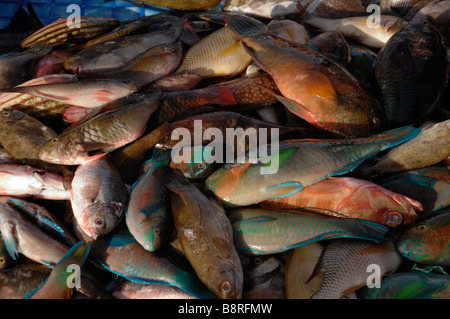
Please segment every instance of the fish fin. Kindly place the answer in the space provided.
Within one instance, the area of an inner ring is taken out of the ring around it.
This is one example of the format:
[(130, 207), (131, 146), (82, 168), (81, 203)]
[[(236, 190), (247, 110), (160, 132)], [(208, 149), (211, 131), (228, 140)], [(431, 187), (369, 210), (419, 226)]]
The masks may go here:
[(339, 169), (330, 174), (329, 176), (336, 176), (343, 175), (352, 171), (358, 167), (362, 162), (376, 154), (381, 150), (381, 146), (379, 145), (373, 145), (373, 149), (364, 157), (355, 162), (351, 162), (343, 166)]
[(315, 1), (310, 2), (305, 6), (301, 4), (301, 1), (297, 1), (296, 7), (294, 13), (296, 19), (300, 21), (306, 21), (315, 18), (308, 10), (309, 5), (316, 5), (317, 2)]
[(261, 22), (253, 18), (239, 14), (228, 13), (224, 13), (224, 17), (226, 25), (234, 34), (240, 38), (244, 37), (253, 36), (259, 35), (267, 33), (267, 26)]
[(80, 144), (84, 152), (90, 152), (102, 150), (105, 148), (110, 148), (111, 146), (110, 144), (99, 142), (85, 142)]
[(2, 224), (0, 231), (6, 248), (9, 254), (12, 258), (12, 259), (17, 260), (18, 256), (18, 251), (16, 243), (13, 234), (13, 230), (14, 226), (11, 222), (7, 222)]
[(406, 126), (389, 130), (385, 132), (378, 134), (380, 138), (380, 151), (386, 150), (386, 149), (395, 147), (412, 139), (416, 137), (422, 130), (421, 128), (416, 128), (411, 125)]
[(283, 183), (278, 185), (269, 187), (266, 189), (271, 190), (278, 188), (289, 187), (287, 188), (295, 187), (294, 189), (285, 194), (280, 195), (271, 197), (269, 199), (279, 198), (283, 198), (291, 196), (297, 193), (303, 189), (303, 184), (302, 184), (299, 182), (286, 182), (288, 183)]
[(173, 192), (177, 193), (186, 187), (190, 187), (191, 184), (180, 170), (176, 169), (176, 171), (168, 166), (160, 166), (151, 174), (155, 177), (163, 184)]
[(234, 95), (232, 90), (228, 87), (220, 85), (216, 86), (212, 86), (202, 89), (202, 93), (204, 93), (206, 98), (207, 98), (209, 104), (228, 105), (233, 105), (237, 104), (237, 102)]
[(321, 253), (309, 277), (306, 281), (305, 284), (309, 283), (314, 278), (322, 272), (324, 271), (322, 270), (323, 264), (323, 259), (325, 251), (325, 249), (322, 249)]
[(308, 84), (307, 89), (309, 93), (323, 99), (330, 99), (335, 100), (338, 104), (338, 98), (337, 93), (332, 83), (328, 77), (321, 73), (316, 73), (308, 76)]
[(109, 153), (102, 153), (94, 155), (88, 157), (83, 160), (83, 164), (87, 163), (92, 162), (99, 159), (108, 154)]

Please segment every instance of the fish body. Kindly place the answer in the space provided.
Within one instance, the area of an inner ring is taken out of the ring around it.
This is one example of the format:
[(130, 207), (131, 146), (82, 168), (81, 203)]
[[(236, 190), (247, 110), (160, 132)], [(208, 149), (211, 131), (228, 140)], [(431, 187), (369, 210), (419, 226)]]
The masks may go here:
[(206, 187), (216, 195), (218, 199), (227, 205), (244, 206), (258, 203), (270, 198), (285, 197), (292, 195), (306, 187), (329, 177), (343, 175), (358, 167), (362, 161), (372, 156), (379, 151), (403, 143), (419, 134), (420, 129), (404, 128), (398, 131), (390, 131), (367, 138), (329, 140), (323, 139), (300, 139), (292, 142), (286, 141), (280, 142), (278, 151), (265, 158), (261, 156), (257, 163), (231, 164), (225, 164), (206, 179)]
[(433, 24), (439, 31), (448, 47), (448, 45), (450, 42), (450, 26), (448, 25), (448, 21), (450, 18), (450, 0), (443, 1), (433, 1), (429, 3), (418, 11), (410, 21), (422, 20), (420, 19), (426, 20)]
[(73, 213), (75, 217), (86, 234), (95, 239), (99, 238), (108, 234), (121, 222), (127, 202), (127, 191), (118, 171), (107, 158), (100, 158), (91, 162), (79, 165), (75, 172), (70, 193), (70, 200)]
[(332, 60), (344, 66), (346, 66), (350, 63), (351, 59), (351, 52), (350, 47), (342, 35), (342, 34), (334, 32), (323, 32), (306, 42), (306, 46), (326, 56)]
[[(351, 137), (366, 136), (380, 132), (381, 124), (380, 115), (374, 99), (360, 87), (356, 80), (345, 68), (304, 45), (292, 43), (269, 35), (264, 24), (255, 19), (234, 14), (225, 14), (227, 25), (243, 42), (245, 48), (259, 67), (270, 74), (282, 95), (275, 95), (291, 112), (315, 126), (340, 136)], [(287, 68), (296, 72), (286, 72)]]
[[(132, 104), (106, 112), (92, 118), (44, 143), (39, 152), (39, 156), (42, 160), (57, 164), (76, 165), (86, 162), (134, 141), (141, 136), (145, 129), (148, 121), (150, 117), (158, 107), (159, 94), (156, 95), (143, 101)], [(98, 151), (101, 155), (91, 155), (93, 151)]]
[(243, 272), (242, 265), (234, 245), (232, 227), (224, 209), (216, 202), (208, 198), (196, 187), (184, 177), (181, 172), (176, 173), (168, 167), (161, 166), (152, 174), (171, 191), (171, 207), (176, 230), (180, 239), (184, 253), (201, 281), (220, 299), (238, 299), (242, 298)]
[(48, 277), (51, 271), (51, 268), (40, 264), (30, 263), (28, 264), (18, 265), (14, 267), (2, 270), (0, 273), (0, 299), (22, 299), (32, 291), (41, 285)]
[(445, 87), (448, 75), (447, 71), (448, 65), (446, 47), (438, 30), (429, 21), (421, 20), (410, 22), (389, 39), (383, 48), (379, 51), (374, 68), (374, 74), (378, 85), (382, 93), (385, 114), (390, 127), (412, 124), (417, 121), (421, 121), (432, 112)]
[(198, 299), (193, 296), (185, 292), (179, 288), (174, 286), (167, 285), (163, 285), (140, 283), (128, 281), (120, 284), (112, 290), (112, 296), (117, 299)]
[(36, 289), (28, 294), (24, 299), (70, 299), (73, 287), (69, 287), (69, 277), (71, 274), (69, 270), (77, 271), (73, 266), (78, 266), (78, 269), (81, 269), (89, 253), (91, 243), (80, 241), (71, 248), (55, 266), (46, 280)]
[(274, 34), (281, 38), (289, 41), (298, 43), (303, 44), (307, 42), (310, 38), (308, 33), (305, 27), (301, 24), (293, 20), (287, 19), (278, 19), (270, 21), (267, 25), (267, 28), (269, 32)]
[(232, 224), (236, 247), (241, 253), (252, 255), (260, 255), (283, 252), (298, 247), (323, 240), (338, 238), (358, 238), (377, 242), (384, 241), (384, 237), (388, 229), (386, 226), (374, 222), (357, 219), (344, 219), (297, 211), (297, 212), (284, 211), (256, 208), (240, 208), (232, 210), (228, 215)]
[(439, 265), (445, 267), (450, 266), (450, 238), (449, 234), (450, 230), (450, 212), (444, 212), (426, 219), (405, 230), (400, 236), (397, 242), (397, 249), (405, 258), (419, 263), (426, 264)]
[(168, 195), (167, 190), (152, 174), (161, 165), (169, 165), (170, 159), (170, 152), (159, 152), (155, 150), (153, 155), (149, 162), (149, 167), (142, 176), (140, 176), (133, 186), (130, 195), (130, 199), (127, 206), (125, 214), (125, 221), (130, 232), (143, 247), (149, 251), (156, 251), (165, 243), (168, 238), (172, 220), (167, 208)]
[(418, 218), (418, 214), (423, 208), (421, 203), (405, 196), (395, 193), (376, 184), (364, 180), (347, 177), (332, 177), (306, 187), (301, 191), (289, 197), (270, 199), (261, 203), (259, 206), (278, 209), (289, 209), (294, 210), (298, 208), (309, 208), (314, 211), (332, 216), (347, 218), (356, 218), (369, 220), (392, 227), (411, 224)]
[(379, 266), (380, 272), (380, 276), (385, 276), (392, 273), (398, 269), (402, 261), (402, 257), (397, 251), (395, 245), (389, 241), (382, 243), (374, 243), (366, 240), (350, 239), (338, 239), (330, 242), (326, 247), (321, 258), (320, 263), (323, 273), (323, 279), (320, 286), (311, 297), (311, 299), (337, 299), (341, 298), (346, 294), (355, 291), (363, 286), (366, 286), (368, 281), (368, 272), (369, 266), (375, 264)]

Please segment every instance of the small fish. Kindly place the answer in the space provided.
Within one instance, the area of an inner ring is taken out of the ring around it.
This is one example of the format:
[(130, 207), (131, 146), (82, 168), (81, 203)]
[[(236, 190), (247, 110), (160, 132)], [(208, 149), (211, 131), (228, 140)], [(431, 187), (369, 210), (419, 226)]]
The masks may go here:
[(80, 226), (87, 235), (95, 239), (103, 237), (109, 233), (121, 222), (128, 198), (127, 191), (118, 171), (107, 158), (103, 157), (93, 161), (79, 165), (75, 172), (70, 193), (70, 201), (74, 216), (77, 220)]
[(392, 227), (411, 224), (418, 218), (418, 214), (423, 208), (422, 204), (415, 200), (393, 192), (378, 185), (364, 180), (347, 177), (331, 177), (327, 179), (313, 184), (305, 188), (301, 191), (289, 197), (269, 199), (259, 204), (260, 206), (269, 208), (282, 209), (290, 209), (305, 208), (315, 212), (337, 217), (348, 218), (356, 218), (369, 220)]
[(79, 26), (74, 25), (70, 18), (61, 18), (38, 30), (24, 39), (21, 43), (22, 48), (27, 48), (39, 42), (44, 42), (52, 46), (60, 45), (66, 43), (82, 42), (93, 38), (103, 33), (105, 33), (116, 27), (120, 24), (119, 20), (114, 18), (81, 16), (83, 17), (79, 17)]
[(0, 299), (23, 299), (25, 296), (38, 287), (46, 280), (51, 272), (51, 268), (37, 263), (24, 263), (7, 269), (3, 269), (0, 273)]
[(187, 180), (182, 173), (165, 166), (159, 166), (152, 174), (171, 191), (171, 207), (176, 230), (180, 239), (184, 253), (201, 281), (220, 299), (238, 299), (242, 298), (243, 274), (243, 269), (233, 241), (233, 231), (224, 209), (216, 202), (208, 198), (196, 187)]
[(33, 78), (35, 74), (35, 69), (40, 59), (42, 58), (51, 51), (51, 46), (44, 43), (37, 43), (37, 44), (23, 51), (0, 56), (0, 91), (11, 88)]
[(162, 285), (142, 283), (128, 281), (121, 283), (112, 290), (112, 296), (117, 299), (198, 299), (193, 296), (185, 292), (179, 288), (174, 286), (166, 285)]
[(149, 166), (143, 175), (139, 177), (132, 187), (128, 204), (125, 213), (125, 221), (130, 232), (141, 245), (148, 251), (156, 251), (168, 240), (172, 227), (172, 221), (171, 214), (167, 209), (167, 203), (169, 199), (167, 190), (152, 174), (161, 165), (169, 166), (170, 158), (170, 152), (161, 152), (155, 150), (149, 162)]
[(337, 238), (358, 238), (376, 242), (382, 242), (388, 230), (386, 226), (374, 222), (357, 219), (344, 219), (297, 211), (298, 212), (281, 211), (258, 208), (241, 208), (234, 209), (227, 215), (231, 220), (236, 248), (243, 254), (256, 255), (261, 255), (278, 253), (315, 242)]
[(41, 84), (22, 86), (18, 86), (8, 89), (8, 92), (23, 93), (49, 99), (67, 104), (89, 108), (94, 108), (103, 106), (109, 102), (125, 97), (138, 91), (142, 87), (139, 83), (132, 81), (124, 80), (102, 79), (75, 79), (74, 81), (65, 83), (57, 83)]
[(228, 28), (224, 27), (203, 38), (186, 52), (182, 62), (174, 74), (180, 74), (185, 72), (194, 73), (204, 78), (229, 76), (234, 76), (244, 71), (247, 66), (252, 62), (251, 56), (247, 54), (241, 45), (241, 41)]
[(410, 22), (393, 35), (378, 54), (374, 68), (374, 74), (383, 98), (384, 110), (389, 127), (396, 127), (422, 121), (432, 112), (444, 89), (447, 82), (448, 72), (447, 74), (448, 64), (446, 47), (438, 30), (430, 23), (424, 20)]
[(391, 274), (397, 270), (400, 266), (402, 261), (402, 257), (397, 251), (395, 245), (390, 241), (386, 241), (382, 243), (375, 243), (365, 240), (344, 238), (332, 240), (325, 248), (320, 259), (319, 264), (323, 273), (323, 278), (321, 284), (311, 297), (311, 299), (337, 299), (342, 298), (345, 294), (356, 291), (362, 287), (367, 285), (369, 265), (375, 264), (379, 266), (379, 275), (383, 277)]
[(396, 173), (423, 168), (437, 164), (450, 156), (450, 119), (442, 122), (434, 123), (428, 127), (424, 127), (417, 136), (401, 145), (390, 150), (373, 164), (368, 167), (361, 168), (359, 174), (364, 177)]
[(421, 129), (405, 128), (389, 131), (366, 138), (328, 140), (324, 139), (302, 139), (290, 141), (283, 141), (279, 143), (279, 150), (266, 157), (260, 156), (257, 163), (225, 164), (208, 177), (205, 183), (208, 190), (213, 192), (220, 201), (227, 205), (233, 206), (244, 206), (259, 203), (270, 198), (291, 196), (306, 187), (329, 177), (343, 175), (358, 167), (362, 161), (371, 157), (380, 151), (407, 141), (418, 135)]
[[(57, 164), (76, 165), (98, 158), (135, 140), (140, 137), (145, 130), (148, 120), (157, 108), (160, 94), (156, 93), (154, 95), (143, 101), (127, 105), (101, 114), (88, 120), (48, 141), (44, 143), (39, 152), (39, 156), (42, 160)], [(94, 154), (95, 150), (100, 154)]]
[(431, 273), (409, 272), (398, 272), (400, 273), (395, 273), (382, 279), (381, 287), (376, 289), (364, 288), (358, 291), (358, 297), (361, 299), (441, 299), (448, 300), (450, 297), (450, 276), (441, 274)]
[(403, 232), (401, 234), (397, 242), (397, 249), (407, 259), (423, 264), (439, 265), (445, 267), (450, 267), (450, 238), (449, 234), (450, 230), (450, 212), (447, 211), (428, 218), (410, 227)]
[(72, 247), (55, 266), (52, 270), (48, 278), (37, 288), (24, 297), (24, 299), (70, 299), (73, 287), (69, 287), (68, 282), (70, 274), (72, 273), (68, 272), (69, 266), (71, 267), (78, 266), (80, 270), (83, 266), (89, 253), (91, 243), (81, 241)]

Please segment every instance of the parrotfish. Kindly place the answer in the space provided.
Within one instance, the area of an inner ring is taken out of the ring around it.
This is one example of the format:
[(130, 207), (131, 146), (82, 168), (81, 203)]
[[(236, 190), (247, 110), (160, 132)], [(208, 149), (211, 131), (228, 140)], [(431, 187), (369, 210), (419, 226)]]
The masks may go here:
[(428, 21), (434, 25), (438, 29), (442, 36), (447, 46), (447, 48), (450, 43), (450, 27), (448, 23), (450, 16), (450, 0), (440, 1), (434, 1), (430, 0), (432, 1), (418, 11), (415, 15), (411, 20), (414, 21), (423, 19)]
[(223, 202), (231, 206), (244, 206), (258, 203), (270, 198), (285, 197), (292, 195), (306, 187), (329, 177), (343, 175), (358, 167), (363, 161), (381, 151), (405, 142), (418, 135), (421, 130), (410, 127), (406, 127), (398, 130), (393, 130), (366, 138), (328, 140), (324, 139), (302, 139), (290, 141), (283, 141), (279, 143), (279, 150), (267, 157), (261, 156), (256, 164), (249, 163), (237, 164), (225, 164), (210, 176), (205, 182), (207, 189), (211, 191)]
[(374, 243), (370, 241), (357, 239), (333, 239), (325, 248), (320, 259), (319, 264), (323, 273), (323, 279), (320, 286), (311, 297), (311, 299), (337, 299), (342, 298), (345, 294), (356, 291), (362, 287), (367, 285), (369, 272), (368, 271), (370, 265), (379, 265), (379, 270), (378, 274), (381, 277), (391, 274), (399, 268), (402, 262), (402, 256), (398, 253), (394, 244), (388, 240), (382, 243)]
[(171, 206), (175, 227), (186, 257), (189, 261), (199, 278), (219, 299), (238, 299), (242, 298), (243, 274), (242, 265), (233, 241), (233, 232), (230, 221), (227, 216), (223, 207), (215, 201), (208, 198), (179, 171), (175, 171), (166, 166), (160, 166), (152, 174), (170, 190)]
[[(340, 136), (349, 137), (355, 137), (368, 136), (379, 132), (382, 124), (378, 108), (374, 99), (362, 88), (354, 77), (342, 66), (303, 45), (290, 42), (269, 34), (265, 25), (256, 19), (240, 15), (227, 13), (225, 17), (228, 26), (242, 41), (247, 52), (259, 67), (270, 74), (282, 95), (273, 94), (292, 112), (312, 125)], [(296, 72), (285, 72), (289, 69)]]
[(79, 165), (75, 172), (70, 193), (70, 201), (74, 216), (77, 220), (85, 233), (92, 238), (97, 239), (110, 233), (122, 220), (125, 208), (128, 202), (127, 190), (118, 171), (107, 158), (104, 157), (87, 163)]
[(170, 162), (170, 152), (155, 150), (149, 162), (149, 166), (143, 175), (139, 177), (132, 187), (128, 204), (125, 213), (125, 221), (130, 232), (141, 245), (148, 251), (156, 251), (168, 240), (170, 232), (172, 229), (172, 218), (171, 213), (167, 209), (169, 199), (167, 190), (161, 182), (152, 175), (157, 168), (162, 165), (168, 166)]
[[(40, 149), (39, 156), (42, 160), (57, 164), (76, 165), (104, 156), (105, 154), (134, 141), (142, 135), (151, 116), (158, 107), (160, 94), (156, 94), (143, 101), (131, 104), (106, 112), (100, 114), (82, 123), (76, 127), (66, 131), (54, 138), (44, 143)], [(100, 152), (95, 155), (94, 151)]]
[(397, 249), (405, 258), (419, 263), (426, 264), (439, 265), (445, 267), (450, 267), (450, 212), (443, 212), (419, 222), (402, 232), (397, 242)]
[(259, 208), (238, 208), (231, 211), (228, 215), (232, 224), (235, 243), (237, 249), (244, 254), (259, 255), (278, 253), (315, 242), (337, 238), (354, 238), (377, 242), (383, 242), (388, 229), (386, 226), (374, 222), (358, 219), (345, 219), (298, 211), (296, 212), (272, 210)]
[(179, 288), (174, 286), (142, 283), (127, 281), (120, 284), (113, 288), (112, 292), (112, 296), (117, 299), (198, 299), (193, 296), (185, 292)]
[[(73, 274), (69, 271), (80, 271), (85, 262), (90, 250), (91, 243), (81, 241), (71, 247), (71, 248), (55, 266), (52, 270), (48, 278), (37, 288), (28, 294), (24, 299), (70, 299), (72, 294), (72, 290), (75, 286), (76, 283), (70, 282), (69, 279), (74, 280), (69, 276)], [(75, 276), (75, 280), (80, 278), (80, 276)], [(69, 282), (74, 285), (69, 288)]]
[(431, 273), (409, 272), (399, 272), (386, 277), (382, 279), (381, 286), (380, 288), (372, 288), (372, 289), (365, 287), (357, 292), (359, 299), (443, 299), (448, 300), (450, 297), (450, 276), (441, 274)]
[(410, 22), (389, 39), (383, 48), (379, 51), (374, 68), (375, 77), (383, 97), (384, 109), (389, 127), (395, 127), (412, 124), (418, 121), (422, 121), (432, 112), (444, 90), (447, 81), (448, 73), (447, 51), (441, 35), (437, 29), (430, 23), (424, 20)]
[(289, 209), (294, 210), (298, 208), (305, 208), (315, 212), (337, 217), (348, 218), (356, 218), (369, 220), (386, 225), (390, 227), (396, 227), (413, 223), (418, 217), (417, 212), (421, 212), (423, 207), (421, 203), (415, 200), (393, 192), (378, 185), (364, 180), (348, 177), (332, 177), (327, 179), (313, 184), (305, 188), (301, 191), (289, 197), (269, 199), (259, 204), (260, 206), (269, 208), (280, 209)]
[(48, 277), (51, 271), (51, 268), (40, 264), (32, 263), (25, 263), (0, 271), (0, 299), (22, 299), (32, 291), (41, 285)]

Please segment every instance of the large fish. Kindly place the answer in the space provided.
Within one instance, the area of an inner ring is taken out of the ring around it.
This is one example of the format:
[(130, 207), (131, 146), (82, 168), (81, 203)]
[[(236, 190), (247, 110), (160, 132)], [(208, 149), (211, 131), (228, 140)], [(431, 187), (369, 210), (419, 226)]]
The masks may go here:
[(201, 281), (220, 299), (238, 299), (242, 298), (243, 274), (243, 269), (233, 241), (233, 233), (231, 224), (220, 204), (208, 198), (196, 187), (187, 180), (182, 173), (165, 166), (160, 166), (152, 174), (171, 191), (171, 204), (175, 227), (181, 242), (184, 253)]
[[(71, 247), (70, 249), (55, 266), (52, 270), (48, 278), (37, 288), (29, 293), (24, 299), (70, 299), (72, 294), (72, 290), (75, 286), (76, 283), (70, 282), (75, 285), (70, 288), (69, 283), (70, 275), (72, 275), (71, 271), (79, 271), (83, 266), (89, 253), (91, 243), (80, 241), (80, 242)], [(78, 279), (81, 277), (76, 277), (74, 278)]]
[(393, 130), (367, 138), (329, 140), (323, 139), (309, 139), (280, 142), (278, 151), (267, 157), (262, 156), (256, 164), (249, 163), (239, 164), (226, 164), (213, 173), (206, 181), (206, 187), (216, 195), (220, 200), (228, 205), (244, 206), (258, 203), (270, 198), (291, 196), (305, 187), (329, 177), (346, 174), (359, 166), (361, 162), (380, 151), (398, 145), (416, 136), (421, 130), (410, 127), (397, 130)]
[[(139, 138), (145, 130), (148, 120), (157, 108), (160, 94), (156, 94), (143, 101), (132, 104), (106, 112), (92, 118), (46, 142), (40, 149), (39, 156), (42, 160), (57, 164), (76, 165), (95, 159), (111, 151), (119, 148)], [(101, 154), (92, 153), (95, 151)]]
[(94, 161), (79, 165), (74, 175), (70, 196), (70, 201), (74, 216), (77, 220), (80, 226), (87, 235), (95, 239), (103, 237), (109, 233), (121, 222), (128, 199), (127, 194), (127, 190), (117, 170), (107, 158), (100, 158)]
[[(291, 112), (315, 126), (340, 136), (351, 137), (367, 136), (379, 132), (382, 124), (380, 115), (375, 100), (366, 93), (351, 74), (340, 65), (301, 44), (295, 44), (270, 35), (263, 23), (255, 19), (240, 15), (227, 13), (225, 17), (227, 25), (243, 42), (246, 52), (250, 54), (257, 65), (271, 75), (282, 95), (275, 95)], [(296, 70), (291, 72), (285, 70)]]
[(379, 51), (374, 68), (375, 77), (383, 97), (384, 109), (388, 123), (392, 127), (411, 124), (417, 121), (422, 121), (432, 112), (446, 85), (448, 64), (446, 47), (438, 30), (430, 23), (424, 20), (410, 22), (389, 39), (383, 48)]
[(171, 213), (167, 210), (168, 194), (167, 189), (152, 174), (159, 166), (163, 165), (167, 166), (170, 162), (170, 152), (162, 152), (155, 150), (150, 161), (148, 169), (145, 172), (134, 184), (131, 190), (130, 197), (125, 214), (125, 221), (130, 232), (141, 245), (148, 251), (156, 251), (168, 240), (170, 232), (172, 229), (172, 223)]
[(269, 199), (259, 204), (260, 206), (269, 208), (294, 210), (298, 208), (308, 208), (315, 212), (337, 217), (350, 218), (356, 218), (374, 221), (392, 227), (396, 227), (413, 223), (418, 217), (417, 212), (421, 212), (423, 208), (422, 204), (415, 200), (393, 192), (378, 185), (364, 180), (347, 177), (332, 177), (327, 179), (313, 184), (305, 188), (301, 191), (289, 197)]
[(397, 249), (405, 258), (423, 264), (439, 265), (445, 267), (450, 267), (450, 212), (446, 211), (426, 219), (410, 227), (403, 232), (401, 234), (397, 242)]
[(368, 271), (370, 265), (378, 265), (379, 269), (378, 275), (381, 277), (391, 274), (398, 269), (402, 262), (402, 256), (398, 253), (394, 244), (390, 240), (383, 243), (374, 243), (366, 240), (354, 239), (336, 239), (331, 241), (326, 247), (323, 252), (318, 265), (323, 273), (323, 279), (320, 286), (311, 297), (311, 299), (337, 299), (341, 298), (348, 293), (353, 292), (362, 287), (367, 285), (369, 272)]
[(278, 253), (315, 242), (337, 238), (357, 238), (377, 242), (382, 242), (388, 230), (386, 226), (374, 222), (357, 219), (345, 219), (298, 211), (296, 212), (272, 210), (259, 208), (241, 208), (234, 209), (227, 215), (231, 220), (236, 248), (242, 253), (252, 255), (260, 255)]

